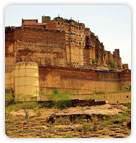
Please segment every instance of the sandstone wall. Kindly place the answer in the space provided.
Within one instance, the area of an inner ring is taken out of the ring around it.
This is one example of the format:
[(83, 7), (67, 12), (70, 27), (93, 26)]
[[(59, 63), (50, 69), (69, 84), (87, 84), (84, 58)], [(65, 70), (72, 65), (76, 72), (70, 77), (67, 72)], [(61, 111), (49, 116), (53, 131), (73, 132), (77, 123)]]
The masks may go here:
[(5, 73), (5, 89), (12, 89), (10, 88), (14, 89), (14, 71), (13, 71), (9, 73)]
[(34, 97), (38, 99), (39, 95), (39, 75), (38, 64), (30, 62), (31, 63), (27, 63), (21, 62), (22, 63), (17, 63), (15, 67), (14, 76), (14, 80), (15, 80), (14, 82), (15, 88), (14, 88), (16, 100), (30, 100), (31, 97)]
[(57, 89), (56, 88), (62, 93), (66, 93), (79, 94), (89, 94), (95, 91), (114, 92), (123, 89), (125, 85), (129, 85), (131, 84), (130, 77), (130, 71), (129, 73), (115, 72), (110, 72), (102, 71), (104, 72), (98, 71), (88, 71), (82, 70), (76, 69), (78, 70), (72, 69), (60, 69), (53, 67), (55, 68), (41, 68), (39, 69), (40, 81), (40, 88), (47, 93), (51, 93), (53, 89)]
[(47, 65), (62, 66), (66, 66), (66, 54), (65, 41), (65, 37), (64, 32), (60, 32), (55, 30), (49, 30), (34, 28), (29, 28), (31, 27), (25, 28), (19, 28), (21, 27), (13, 29), (13, 28), (6, 29), (6, 54), (5, 63), (7, 71), (10, 69), (8, 67), (15, 65), (15, 63), (20, 62), (35, 62), (39, 64), (37, 65)]
[(8, 73), (12, 72), (14, 68), (15, 60), (16, 56), (15, 58), (14, 43), (14, 29), (8, 28), (6, 28), (5, 37), (5, 72)]

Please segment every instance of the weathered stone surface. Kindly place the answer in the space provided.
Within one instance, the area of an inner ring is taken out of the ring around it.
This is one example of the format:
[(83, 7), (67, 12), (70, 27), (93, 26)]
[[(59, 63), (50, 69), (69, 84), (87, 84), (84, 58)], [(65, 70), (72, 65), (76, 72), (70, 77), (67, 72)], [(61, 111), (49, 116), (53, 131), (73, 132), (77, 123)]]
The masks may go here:
[[(85, 27), (85, 24), (76, 22), (77, 21), (64, 19), (60, 17), (57, 17), (52, 20), (48, 17), (44, 18), (48, 23), (38, 23), (38, 20), (22, 20), (22, 27), (5, 27), (5, 32), (5, 85), (7, 89), (11, 88), (14, 92), (16, 88), (15, 74), (14, 70), (16, 63), (21, 62), (35, 62), (38, 64), (39, 78), (40, 79), (32, 83), (39, 83), (40, 88), (37, 92), (40, 90), (44, 91), (47, 93), (51, 93), (53, 89), (58, 89), (62, 93), (85, 94), (89, 94), (93, 91), (102, 90), (106, 92), (114, 92), (120, 89), (124, 88), (124, 85), (131, 85), (131, 72), (126, 65), (122, 66), (122, 64), (119, 49), (115, 49), (113, 54), (109, 51), (105, 51), (103, 43), (101, 43), (99, 39), (90, 29)], [(116, 62), (117, 66), (117, 71), (110, 71), (107, 67), (109, 60)], [(31, 89), (36, 93), (36, 89), (32, 87)], [(27, 70), (27, 73), (31, 73), (31, 72)], [(9, 90), (6, 91), (10, 92)]]

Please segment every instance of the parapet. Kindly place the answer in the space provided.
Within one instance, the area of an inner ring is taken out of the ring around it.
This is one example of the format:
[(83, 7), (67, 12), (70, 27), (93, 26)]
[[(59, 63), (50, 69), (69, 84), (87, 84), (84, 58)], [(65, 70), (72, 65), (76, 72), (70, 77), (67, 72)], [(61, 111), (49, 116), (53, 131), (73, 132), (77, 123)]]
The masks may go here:
[(38, 19), (22, 19), (22, 25), (37, 24), (38, 23)]
[(43, 31), (56, 32), (60, 33), (61, 32), (66, 32), (64, 30), (60, 31), (61, 30), (52, 29), (48, 29), (36, 27), (5, 27), (5, 32), (13, 32), (17, 29), (24, 29), (33, 30), (37, 31), (35, 30), (39, 31)]
[(8, 26), (10, 27), (5, 27), (5, 32), (15, 32), (13, 31), (17, 28), (14, 26), (10, 26), (12, 27)]

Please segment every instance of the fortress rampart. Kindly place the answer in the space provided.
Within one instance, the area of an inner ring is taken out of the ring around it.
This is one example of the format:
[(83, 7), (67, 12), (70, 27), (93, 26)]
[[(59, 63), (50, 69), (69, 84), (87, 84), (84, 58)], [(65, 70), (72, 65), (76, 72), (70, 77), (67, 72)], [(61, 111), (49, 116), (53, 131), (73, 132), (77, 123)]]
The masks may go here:
[(57, 89), (62, 93), (69, 93), (78, 95), (83, 94), (89, 94), (93, 92), (94, 91), (115, 92), (124, 89), (124, 85), (130, 85), (131, 83), (130, 71), (120, 72), (99, 71), (89, 70), (83, 70), (67, 68), (49, 67), (41, 67), (40, 69), (39, 67), (40, 83), (40, 87), (42, 91), (49, 93), (51, 93), (53, 89)]
[[(51, 93), (53, 89), (58, 89), (62, 93), (69, 93), (79, 95), (92, 93), (94, 91), (100, 90), (106, 92), (114, 92), (123, 89), (125, 85), (131, 85), (131, 72), (128, 68), (128, 64), (122, 64), (120, 53), (119, 49), (115, 49), (113, 53), (104, 49), (103, 43), (101, 43), (99, 39), (90, 29), (85, 27), (85, 24), (77, 22), (71, 19), (69, 20), (57, 17), (52, 20), (48, 17), (42, 17), (42, 23), (38, 23), (38, 20), (22, 20), (22, 27), (6, 27), (5, 30), (5, 85), (6, 89), (11, 88), (14, 92), (15, 96), (19, 99), (19, 96), (24, 95), (28, 95), (39, 96), (40, 91), (43, 91), (47, 93)], [(108, 67), (110, 63), (116, 65), (116, 69), (110, 70)]]

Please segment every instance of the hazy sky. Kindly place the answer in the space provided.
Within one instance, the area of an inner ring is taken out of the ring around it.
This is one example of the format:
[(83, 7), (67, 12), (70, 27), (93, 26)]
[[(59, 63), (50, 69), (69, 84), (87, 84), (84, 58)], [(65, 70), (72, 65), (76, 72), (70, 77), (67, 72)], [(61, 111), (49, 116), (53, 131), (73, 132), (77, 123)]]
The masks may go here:
[(104, 45), (106, 50), (113, 52), (114, 49), (120, 49), (120, 53), (122, 60), (123, 63), (127, 63), (129, 64), (129, 68), (131, 68), (131, 10), (125, 5), (9, 5), (5, 10), (5, 26), (21, 26), (22, 19), (38, 19), (39, 22), (41, 22), (41, 16), (45, 15), (49, 16), (53, 19), (55, 17), (59, 15), (64, 18), (70, 19), (71, 18), (77, 21), (84, 23), (86, 27), (90, 27), (91, 31), (95, 33), (95, 35), (98, 35), (99, 39)]

